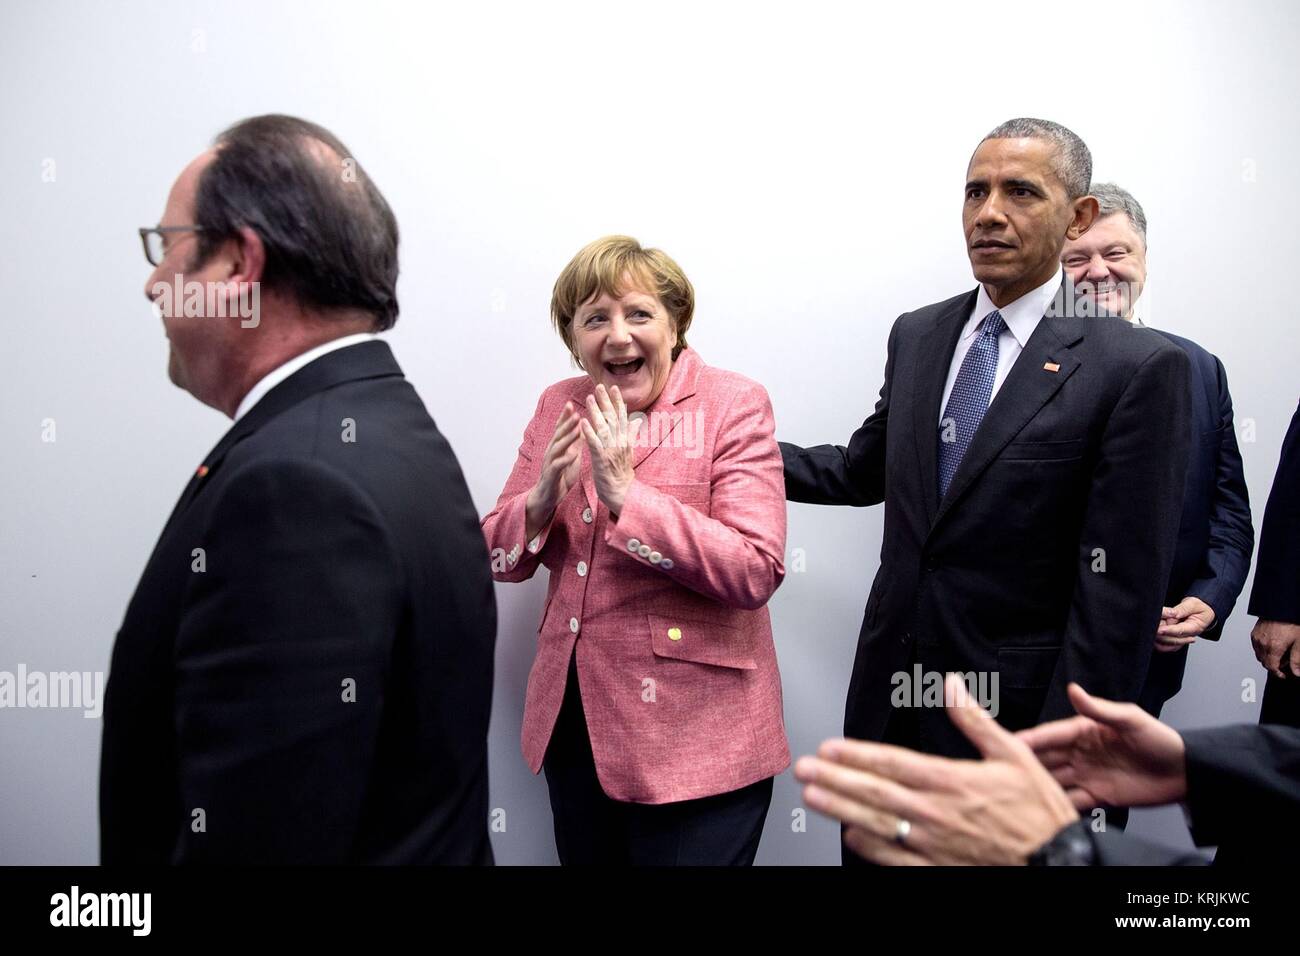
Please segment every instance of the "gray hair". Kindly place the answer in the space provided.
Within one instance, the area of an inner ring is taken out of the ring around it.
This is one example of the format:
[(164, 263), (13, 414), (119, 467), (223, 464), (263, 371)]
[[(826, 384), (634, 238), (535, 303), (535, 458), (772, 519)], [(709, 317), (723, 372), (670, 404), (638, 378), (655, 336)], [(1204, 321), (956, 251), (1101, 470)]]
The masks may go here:
[(1089, 149), (1080, 137), (1065, 127), (1052, 121), (1032, 118), (1015, 118), (1002, 123), (989, 133), (981, 142), (993, 139), (1022, 138), (1033, 138), (1047, 141), (1057, 148), (1053, 171), (1065, 187), (1071, 200), (1088, 195), (1092, 172), (1092, 162)]
[(1127, 191), (1113, 183), (1098, 183), (1092, 187), (1091, 194), (1098, 202), (1101, 217), (1123, 212), (1141, 238), (1144, 248), (1147, 241), (1147, 222), (1143, 209), (1136, 199)]

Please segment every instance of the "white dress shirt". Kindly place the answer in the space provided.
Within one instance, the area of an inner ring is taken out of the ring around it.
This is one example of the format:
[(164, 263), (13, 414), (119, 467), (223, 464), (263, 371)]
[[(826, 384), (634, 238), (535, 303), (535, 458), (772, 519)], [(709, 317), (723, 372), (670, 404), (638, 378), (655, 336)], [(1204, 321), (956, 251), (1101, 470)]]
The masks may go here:
[(990, 312), (999, 311), (1006, 325), (999, 338), (999, 354), (992, 391), (989, 399), (991, 403), (1025, 345), (1056, 296), (1063, 279), (1063, 270), (1059, 270), (1051, 279), (1000, 309), (994, 305), (983, 285), (979, 287), (975, 306), (962, 331), (953, 354), (940, 405), (939, 422), (943, 422), (949, 399), (964, 357), (975, 340), (979, 324)]
[(246, 394), (239, 404), (233, 417), (233, 421), (237, 421), (252, 408), (274, 387), (317, 358), (336, 350), (373, 340), (378, 336), (374, 333), (356, 333), (335, 339), (313, 348), (296, 356), (274, 369), (255, 384)]
[(1148, 327), (1148, 325), (1144, 320), (1145, 311), (1143, 298), (1141, 296), (1137, 301), (1133, 303), (1130, 310), (1129, 321), (1136, 327)]

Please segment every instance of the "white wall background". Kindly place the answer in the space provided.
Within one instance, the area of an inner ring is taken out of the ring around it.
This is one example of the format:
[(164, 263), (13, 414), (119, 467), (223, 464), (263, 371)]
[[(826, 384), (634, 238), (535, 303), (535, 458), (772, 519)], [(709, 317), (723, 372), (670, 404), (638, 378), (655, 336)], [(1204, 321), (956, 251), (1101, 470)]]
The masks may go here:
[[(980, 137), (1002, 119), (1025, 114), (1065, 122), (1092, 146), (1097, 179), (1115, 179), (1138, 195), (1150, 216), (1151, 323), (1193, 338), (1223, 358), (1240, 418), (1254, 422), (1243, 448), (1257, 526), (1297, 393), (1295, 313), (1289, 287), (1297, 256), (1296, 8), (1287, 2), (832, 4), (393, 4), (377, 2), (7, 2), (0, 10), (0, 274), (4, 319), (0, 389), (0, 670), (106, 670), (113, 636), (149, 551), (185, 480), (228, 423), (166, 381), (164, 337), (141, 292), (148, 271), (134, 229), (157, 221), (174, 176), (227, 124), (264, 111), (296, 113), (335, 130), (380, 184), (402, 225), (401, 320), (390, 338), (402, 365), (456, 449), (481, 513), (494, 503), (540, 389), (573, 371), (546, 318), (551, 283), (570, 256), (590, 238), (621, 231), (666, 249), (689, 273), (700, 295), (691, 340), (708, 362), (743, 372), (768, 386), (783, 440), (844, 442), (876, 399), (889, 324), (899, 313), (973, 287), (958, 224), (966, 160)], [(789, 575), (772, 604), (793, 751), (804, 754), (838, 729), (860, 617), (879, 552), (881, 511), (790, 507), (789, 547), (806, 550), (807, 572)], [(67, 710), (0, 710), (0, 863), (94, 863), (100, 722)], [(498, 588), (501, 616), (492, 742), (492, 805), (507, 810), (508, 831), (493, 838), (500, 863), (554, 862), (547, 791), (518, 755), (519, 720), (544, 581)], [(1243, 599), (1219, 645), (1194, 646), (1184, 689), (1165, 714), (1178, 727), (1257, 719), (1257, 703), (1242, 702), (1242, 680), (1263, 677), (1251, 654)], [(837, 830), (820, 818), (792, 833), (799, 792), (789, 772), (778, 780), (759, 863), (834, 863)], [(1133, 831), (1186, 843), (1177, 811), (1137, 812)], [(55, 419), (57, 441), (42, 442), (43, 420)]]

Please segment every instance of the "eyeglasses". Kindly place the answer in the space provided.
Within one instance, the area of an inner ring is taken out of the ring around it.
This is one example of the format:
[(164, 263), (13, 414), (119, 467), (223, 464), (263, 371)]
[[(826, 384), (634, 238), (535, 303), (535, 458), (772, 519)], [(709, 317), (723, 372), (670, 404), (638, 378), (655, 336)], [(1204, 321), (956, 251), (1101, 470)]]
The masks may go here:
[(205, 227), (195, 226), (168, 226), (166, 227), (142, 227), (138, 230), (141, 238), (146, 258), (150, 265), (156, 267), (161, 263), (166, 251), (164, 244), (165, 234), (177, 232), (203, 232)]

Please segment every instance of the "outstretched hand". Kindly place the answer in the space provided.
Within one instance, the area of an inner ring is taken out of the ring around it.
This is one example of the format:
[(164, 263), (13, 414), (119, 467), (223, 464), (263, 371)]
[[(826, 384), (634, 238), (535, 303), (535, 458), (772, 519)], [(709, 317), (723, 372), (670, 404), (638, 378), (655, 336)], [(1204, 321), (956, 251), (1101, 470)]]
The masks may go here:
[(1067, 796), (1026, 745), (1002, 727), (970, 696), (960, 676), (953, 674), (944, 683), (949, 716), (982, 755), (981, 760), (959, 760), (927, 755), (889, 745), (842, 739), (825, 741), (816, 757), (802, 757), (795, 767), (795, 777), (805, 783), (804, 797), (810, 806), (847, 824), (844, 843), (861, 855), (879, 864), (1024, 864), (1031, 854), (1079, 816)]
[(1184, 742), (1178, 733), (1132, 703), (1118, 703), (1091, 696), (1077, 684), (1071, 683), (1067, 692), (1079, 716), (1043, 724), (1020, 732), (1017, 737), (1035, 752), (1080, 810), (1099, 805), (1124, 806), (1150, 806), (1176, 802), (1186, 795), (1186, 763)]

